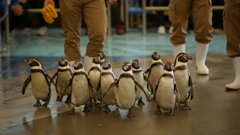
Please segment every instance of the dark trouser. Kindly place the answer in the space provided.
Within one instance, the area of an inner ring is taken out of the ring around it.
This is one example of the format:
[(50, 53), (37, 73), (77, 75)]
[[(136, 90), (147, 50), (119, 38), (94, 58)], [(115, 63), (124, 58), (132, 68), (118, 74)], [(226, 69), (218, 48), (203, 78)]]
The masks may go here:
[(107, 16), (106, 11), (105, 0), (60, 0), (60, 6), (62, 18), (62, 29), (63, 27), (65, 37), (64, 50), (65, 55), (68, 61), (72, 61), (81, 60), (80, 41), (80, 35), (82, 18), (84, 20), (87, 26), (88, 30), (89, 41), (87, 47), (86, 51), (86, 55), (90, 57), (94, 57), (98, 51), (103, 51), (105, 38), (106, 38), (107, 26)]
[(240, 3), (237, 3), (236, 0), (225, 0), (224, 15), (223, 17), (224, 21), (224, 29), (226, 34), (227, 42), (227, 48), (226, 48), (228, 56), (231, 57), (240, 57)]
[[(223, 11), (221, 10), (213, 10), (213, 15), (212, 20), (213, 26), (212, 24), (213, 28), (219, 28), (223, 29), (223, 21), (222, 17)], [(215, 6), (223, 6), (224, 4), (224, 0), (212, 0), (212, 5)]]
[[(30, 13), (28, 11), (24, 10), (23, 14), (19, 16), (15, 16), (14, 14), (10, 12), (9, 17), (9, 26), (10, 32), (19, 26), (25, 23), (30, 20)], [(1, 24), (1, 30), (4, 31), (5, 31), (5, 24), (3, 21)], [(2, 10), (1, 13), (3, 13)], [(2, 17), (2, 14), (1, 15)]]
[(199, 43), (206, 44), (210, 43), (212, 39), (212, 32), (213, 28), (211, 27), (212, 23), (212, 15), (211, 0), (170, 0), (169, 7), (169, 18), (173, 27), (172, 36), (171, 34), (170, 42), (174, 45), (178, 45), (185, 44), (186, 42), (186, 38), (187, 34), (186, 30), (188, 26), (188, 18), (190, 13), (192, 13), (195, 28), (194, 31), (196, 35), (195, 36), (195, 41)]

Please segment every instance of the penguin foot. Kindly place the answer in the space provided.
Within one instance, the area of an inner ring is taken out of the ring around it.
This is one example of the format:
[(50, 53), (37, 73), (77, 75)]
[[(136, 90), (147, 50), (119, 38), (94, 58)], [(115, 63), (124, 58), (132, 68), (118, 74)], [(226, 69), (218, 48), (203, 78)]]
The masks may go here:
[(131, 112), (127, 114), (127, 117), (135, 117)]
[(33, 107), (38, 107), (43, 106), (39, 103), (37, 103), (33, 105), (35, 106)]
[(145, 105), (143, 101), (142, 102), (142, 98), (141, 97), (138, 101), (137, 105)]
[(100, 101), (98, 108), (99, 106), (99, 108), (103, 108), (104, 106), (103, 102)]
[(169, 111), (169, 114), (167, 115), (171, 116), (175, 116), (174, 112), (171, 108)]
[(71, 103), (71, 101), (67, 99), (65, 102), (66, 104)]
[(156, 110), (155, 113), (155, 115), (159, 115), (162, 114), (160, 110)]
[(59, 97), (58, 95), (56, 101), (61, 102), (62, 102), (60, 95)]
[(85, 105), (83, 112), (90, 112), (90, 109)]
[(184, 110), (191, 110), (191, 108), (187, 105), (186, 105), (181, 108)]
[(108, 108), (105, 108), (104, 112), (107, 113), (111, 112), (112, 111)]
[(120, 117), (119, 107), (118, 109), (117, 107), (116, 112), (116, 116), (119, 117)]
[(68, 112), (68, 115), (75, 115), (76, 113), (74, 108), (72, 109), (70, 109), (72, 110)]

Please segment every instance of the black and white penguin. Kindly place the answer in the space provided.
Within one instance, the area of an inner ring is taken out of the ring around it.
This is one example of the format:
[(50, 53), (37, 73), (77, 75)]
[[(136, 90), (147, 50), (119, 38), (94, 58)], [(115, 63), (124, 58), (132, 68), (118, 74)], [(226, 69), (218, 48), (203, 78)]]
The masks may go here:
[(85, 105), (83, 112), (89, 112), (90, 110), (87, 104), (87, 103), (89, 100), (90, 95), (90, 91), (92, 91), (93, 87), (87, 74), (84, 69), (83, 64), (79, 61), (75, 61), (74, 65), (73, 63), (74, 71), (72, 78), (68, 81), (67, 85), (66, 83), (65, 91), (69, 86), (71, 89), (71, 100), (72, 108), (70, 112), (67, 114), (72, 115), (76, 114), (75, 110), (75, 106)]
[(169, 111), (169, 115), (172, 116), (174, 115), (174, 111), (176, 100), (177, 95), (179, 95), (177, 90), (175, 81), (173, 71), (173, 64), (169, 62), (167, 62), (164, 66), (164, 72), (160, 78), (159, 79), (157, 83), (156, 90), (155, 89), (154, 99), (157, 104), (157, 106), (155, 114), (161, 114), (161, 112), (160, 108), (164, 109)]
[(64, 88), (64, 87), (67, 83), (72, 77), (72, 70), (67, 59), (65, 58), (61, 58), (58, 62), (58, 67), (57, 72), (53, 75), (52, 80), (54, 80), (56, 76), (56, 80), (55, 83), (57, 87), (56, 91), (57, 93), (57, 99), (56, 101), (62, 102), (62, 100), (63, 96), (67, 95), (67, 99), (66, 99), (65, 103), (70, 103), (71, 98), (71, 94), (70, 89), (69, 87), (63, 94)]
[[(154, 90), (155, 90), (156, 86), (156, 84), (158, 80), (163, 73), (163, 63), (160, 57), (160, 54), (157, 52), (153, 52), (153, 53), (151, 57), (152, 60), (151, 65), (144, 73), (145, 78), (148, 73), (148, 77), (151, 83), (152, 83), (153, 89)], [(150, 90), (150, 89), (149, 85), (147, 85), (148, 90)], [(154, 91), (152, 91), (152, 95), (153, 94), (156, 92)]]
[(98, 55), (101, 59), (101, 63), (103, 61), (105, 61), (106, 56), (103, 51), (98, 51), (96, 55), (97, 57)]
[[(136, 93), (137, 89), (135, 88), (138, 87), (143, 91), (146, 92), (142, 86), (136, 80), (132, 72), (132, 68), (130, 63), (128, 62), (124, 62), (122, 66), (122, 73), (119, 78), (110, 85), (106, 90), (106, 91), (103, 96), (104, 97), (111, 88), (116, 86), (117, 88), (116, 97), (116, 114), (119, 118), (120, 115), (119, 108), (122, 109), (129, 110), (127, 116), (128, 117), (132, 117), (134, 116), (132, 112), (133, 107), (135, 103)], [(145, 93), (148, 99), (150, 95), (151, 97), (151, 93)]]
[[(147, 77), (144, 78), (143, 75), (143, 73), (142, 68), (140, 64), (140, 60), (136, 59), (135, 58), (132, 62), (131, 67), (132, 65), (132, 68), (133, 74), (138, 83), (144, 87), (144, 80), (145, 80), (148, 85), (150, 86), (151, 90), (152, 91), (153, 91), (153, 87), (150, 81)], [(143, 93), (142, 90), (139, 89), (141, 88), (137, 88), (136, 96), (136, 100), (138, 100), (138, 103), (136, 104), (140, 105), (144, 105), (144, 101), (143, 103), (142, 98)]]
[(182, 108), (182, 109), (187, 110), (191, 110), (191, 109), (188, 105), (188, 103), (190, 99), (192, 100), (194, 96), (193, 87), (192, 78), (191, 78), (189, 70), (187, 64), (189, 62), (187, 61), (192, 59), (192, 57), (187, 54), (182, 52), (177, 55), (174, 62), (174, 70), (173, 70), (176, 82), (177, 89), (180, 95), (180, 98), (178, 102), (181, 104), (185, 104), (184, 105)]
[(53, 82), (50, 76), (46, 73), (45, 72), (43, 67), (39, 59), (35, 58), (31, 58), (27, 60), (24, 60), (24, 63), (29, 64), (31, 67), (31, 73), (25, 81), (22, 87), (22, 94), (24, 95), (27, 87), (30, 82), (32, 83), (32, 92), (36, 100), (36, 104), (34, 104), (34, 107), (37, 107), (42, 106), (40, 100), (44, 101), (46, 102), (42, 105), (46, 106), (49, 104), (51, 96), (51, 83), (49, 82)]
[(114, 105), (116, 104), (115, 99), (116, 89), (117, 91), (116, 87), (112, 87), (104, 97), (103, 98), (103, 93), (105, 93), (105, 91), (109, 85), (115, 81), (116, 79), (116, 78), (112, 70), (112, 67), (110, 62), (108, 61), (103, 61), (102, 64), (102, 68), (101, 72), (100, 81), (98, 88), (98, 91), (101, 98), (100, 100), (104, 103), (105, 107), (104, 113), (105, 112), (111, 112), (111, 111), (108, 106), (110, 105)]
[(99, 84), (100, 77), (101, 71), (100, 66), (101, 60), (100, 56), (95, 56), (97, 57), (93, 57), (92, 66), (89, 71), (88, 73), (88, 77), (89, 77), (93, 86), (93, 92), (92, 94), (90, 90), (90, 104), (92, 104), (92, 100), (96, 101), (94, 102), (97, 103), (96, 97), (97, 95), (97, 88)]

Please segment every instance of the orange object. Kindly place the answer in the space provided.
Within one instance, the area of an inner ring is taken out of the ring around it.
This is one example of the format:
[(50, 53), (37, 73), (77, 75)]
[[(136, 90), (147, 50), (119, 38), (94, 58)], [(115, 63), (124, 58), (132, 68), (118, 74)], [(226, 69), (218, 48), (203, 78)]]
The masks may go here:
[(54, 1), (50, 4), (49, 4), (42, 9), (41, 8), (41, 13), (42, 13), (44, 18), (46, 22), (50, 24), (54, 22), (54, 19), (52, 18), (57, 18), (58, 16), (57, 11), (56, 13), (55, 5)]

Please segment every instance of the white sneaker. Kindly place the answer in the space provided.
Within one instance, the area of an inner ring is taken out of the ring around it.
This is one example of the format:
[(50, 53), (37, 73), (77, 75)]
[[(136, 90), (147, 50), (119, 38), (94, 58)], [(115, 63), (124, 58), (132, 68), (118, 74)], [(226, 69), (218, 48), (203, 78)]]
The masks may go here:
[(37, 30), (36, 35), (40, 36), (44, 36), (48, 34), (48, 28), (46, 26), (42, 26), (44, 27), (41, 27)]
[(171, 34), (172, 34), (173, 26), (170, 26), (168, 33)]
[(166, 31), (164, 26), (159, 26), (158, 29), (158, 34), (166, 34)]
[(30, 36), (31, 34), (31, 28), (27, 27), (25, 28), (24, 29), (22, 35), (26, 36)]

